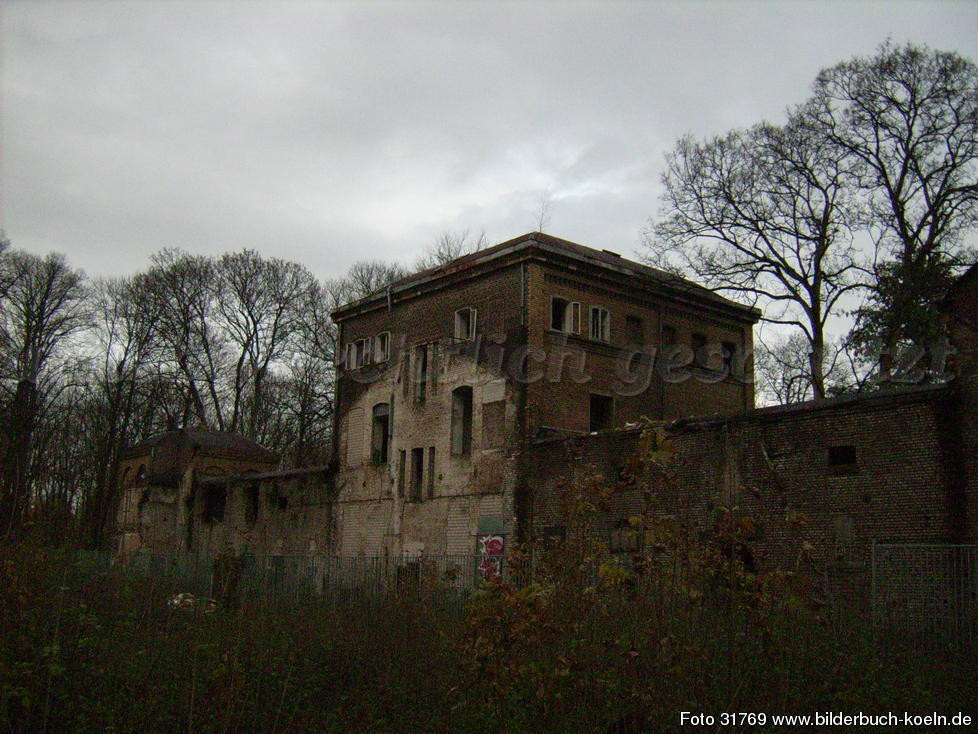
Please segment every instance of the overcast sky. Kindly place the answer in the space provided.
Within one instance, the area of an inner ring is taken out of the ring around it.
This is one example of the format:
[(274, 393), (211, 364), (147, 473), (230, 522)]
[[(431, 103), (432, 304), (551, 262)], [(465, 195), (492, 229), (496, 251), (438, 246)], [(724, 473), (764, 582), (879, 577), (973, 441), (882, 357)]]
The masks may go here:
[(552, 196), (547, 232), (634, 257), (647, 219), (656, 213), (664, 154), (684, 132), (705, 136), (764, 120), (780, 121), (786, 106), (802, 101), (818, 69), (872, 50), (888, 36), (899, 42), (910, 40), (978, 59), (978, 2), (704, 2), (644, 3), (274, 2), (87, 2), (4, 2), (2, 8), (0, 223), (15, 246), (37, 253), (59, 250), (92, 275), (126, 274), (146, 266), (152, 252), (168, 246), (208, 254), (246, 247), (302, 262), (321, 278), (340, 274), (356, 259), (381, 258), (409, 262), (442, 231), (484, 231), (493, 243), (535, 229), (542, 195)]

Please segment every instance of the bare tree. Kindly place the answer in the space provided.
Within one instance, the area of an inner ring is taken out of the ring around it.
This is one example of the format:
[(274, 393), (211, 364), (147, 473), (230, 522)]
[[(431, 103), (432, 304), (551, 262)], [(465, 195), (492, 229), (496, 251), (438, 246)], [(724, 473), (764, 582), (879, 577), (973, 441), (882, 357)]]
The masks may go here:
[(537, 203), (537, 207), (536, 216), (534, 221), (535, 231), (540, 232), (544, 232), (549, 226), (552, 216), (553, 206), (554, 200), (552, 192), (549, 188), (542, 192)]
[(42, 258), (23, 252), (13, 252), (8, 256), (12, 275), (0, 317), (0, 338), (10, 353), (9, 373), (3, 374), (7, 411), (3, 493), (0, 499), (0, 532), (7, 536), (18, 530), (28, 506), (33, 478), (31, 459), (34, 452), (35, 431), (50, 398), (39, 388), (73, 335), (85, 327), (88, 322), (84, 274), (69, 267), (62, 255), (52, 255)]
[(358, 261), (351, 266), (344, 278), (333, 282), (332, 288), (336, 293), (343, 292), (345, 296), (337, 302), (344, 302), (358, 299), (382, 290), (395, 281), (407, 276), (411, 273), (400, 264), (381, 261)]
[(822, 71), (815, 82), (809, 117), (818, 134), (838, 147), (850, 160), (855, 183), (867, 198), (869, 216), (866, 222), (876, 244), (876, 286), (869, 304), (859, 315), (864, 349), (875, 346), (882, 350), (880, 377), (888, 380), (900, 343), (930, 341), (936, 313), (933, 306), (950, 277), (949, 269), (962, 255), (963, 235), (978, 224), (978, 66), (958, 55), (909, 44), (900, 47), (887, 42), (870, 58), (856, 58)]
[[(811, 373), (811, 363), (807, 351), (809, 347), (807, 340), (802, 332), (796, 330), (790, 333), (758, 338), (754, 354), (757, 391), (762, 401), (783, 404), (797, 403), (813, 399), (814, 380)], [(844, 341), (827, 341), (825, 345), (824, 372), (823, 379), (827, 396), (835, 396), (859, 390), (860, 373), (853, 371)]]
[[(153, 418), (138, 423), (138, 413), (146, 394), (146, 382), (151, 374), (150, 363), (154, 355), (155, 322), (146, 316), (153, 308), (150, 297), (135, 277), (97, 281), (92, 290), (94, 355), (87, 380), (87, 400), (84, 406), (86, 431), (82, 434), (88, 450), (88, 464), (93, 473), (90, 486), (85, 493), (82, 505), (82, 525), (86, 534), (85, 542), (92, 547), (101, 547), (105, 540), (104, 534), (116, 505), (118, 490), (116, 483), (120, 453), (129, 442), (145, 437), (157, 426)], [(149, 414), (155, 418), (157, 406), (151, 406)]]
[(314, 288), (315, 281), (309, 271), (299, 264), (276, 259), (264, 259), (253, 250), (224, 254), (218, 262), (218, 283), (217, 310), (221, 316), (220, 328), (227, 334), (227, 345), (237, 353), (231, 355), (233, 378), (230, 400), (229, 431), (241, 430), (250, 437), (260, 438), (259, 416), (263, 413), (263, 392), (271, 367), (290, 351), (293, 334), (300, 328), (302, 317), (301, 308), (305, 305), (307, 293)]
[(446, 264), (454, 260), (487, 247), (487, 238), (484, 231), (475, 237), (471, 237), (468, 230), (457, 232), (448, 231), (441, 233), (416, 262), (415, 270), (426, 270)]
[(804, 335), (811, 383), (816, 398), (825, 397), (825, 329), (827, 321), (838, 311), (840, 298), (861, 285), (851, 234), (852, 214), (845, 183), (845, 156), (812, 132), (801, 109), (792, 114), (786, 126), (760, 125), (701, 143), (689, 137), (681, 139), (667, 159), (662, 218), (645, 233), (649, 261), (670, 271), (695, 275), (711, 288), (765, 309), (765, 321), (794, 326)]
[[(178, 250), (165, 250), (154, 255), (152, 268), (138, 276), (138, 287), (148, 295), (145, 317), (155, 322), (157, 341), (161, 348), (159, 359), (167, 365), (166, 372), (186, 390), (193, 415), (199, 423), (225, 430), (228, 426), (221, 380), (226, 367), (225, 337), (216, 326), (216, 299), (218, 288), (217, 270), (213, 261), (206, 257), (189, 255)], [(186, 423), (188, 415), (180, 423)]]

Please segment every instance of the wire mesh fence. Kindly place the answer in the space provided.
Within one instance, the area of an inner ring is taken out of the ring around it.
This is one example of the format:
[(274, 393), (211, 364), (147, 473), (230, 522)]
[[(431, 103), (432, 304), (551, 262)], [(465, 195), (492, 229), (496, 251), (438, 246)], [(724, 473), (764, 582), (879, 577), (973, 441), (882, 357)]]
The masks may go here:
[(978, 648), (978, 545), (875, 544), (872, 549), (871, 588), (871, 605), (874, 628), (892, 640), (899, 640), (905, 644), (933, 644), (970, 649)]
[[(486, 554), (399, 556), (276, 555), (209, 556), (180, 553), (139, 553), (132, 555), (126, 567), (136, 573), (165, 581), (172, 590), (207, 596), (232, 604), (249, 598), (286, 603), (306, 599), (326, 603), (362, 602), (391, 596), (436, 595), (441, 599), (460, 603), (489, 579), (498, 578), (522, 583), (533, 579), (536, 565), (533, 555), (520, 558)], [(898, 643), (973, 649), (978, 648), (978, 545), (875, 544), (871, 552), (871, 567), (862, 573), (869, 583), (855, 585), (868, 604), (874, 630), (881, 636)], [(662, 579), (638, 575), (631, 578), (630, 595), (648, 601), (661, 598), (664, 608), (672, 597)], [(107, 570), (110, 560), (106, 555), (90, 554), (83, 561), (95, 570)], [(844, 617), (863, 605), (840, 605), (836, 612)]]
[(386, 556), (284, 555), (245, 555), (228, 557), (186, 554), (136, 553), (129, 560), (128, 567), (134, 572), (150, 577), (170, 579), (187, 592), (224, 599), (266, 598), (284, 601), (315, 597), (330, 601), (353, 600), (388, 595), (435, 593), (462, 600), (481, 584), (492, 578), (508, 579), (513, 573), (508, 559), (501, 555), (428, 555), (409, 558)]

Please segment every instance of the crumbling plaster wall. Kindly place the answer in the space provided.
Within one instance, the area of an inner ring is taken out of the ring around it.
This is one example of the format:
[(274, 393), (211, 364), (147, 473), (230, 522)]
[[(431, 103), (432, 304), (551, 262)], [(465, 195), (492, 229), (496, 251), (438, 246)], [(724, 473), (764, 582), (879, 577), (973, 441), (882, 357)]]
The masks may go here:
[[(476, 358), (476, 345), (441, 342), (427, 344), (429, 371), (424, 400), (416, 399), (411, 361), (416, 355), (413, 349), (400, 352), (407, 363), (392, 363), (368, 385), (361, 385), (340, 421), (340, 469), (336, 477), (336, 504), (339, 554), (353, 555), (474, 553), (480, 517), (503, 518), (510, 533), (515, 465), (516, 393), (502, 372)], [(472, 431), (470, 452), (460, 455), (452, 454), (452, 392), (463, 385), (472, 388)], [(377, 462), (372, 451), (372, 410), (383, 402), (393, 408), (387, 462)], [(412, 497), (410, 461), (412, 449), (423, 449), (424, 465), (419, 499)]]
[(179, 453), (154, 450), (128, 455), (120, 464), (120, 475), (123, 486), (117, 517), (121, 551), (126, 552), (145, 550), (159, 552), (186, 550), (197, 552), (205, 537), (199, 527), (203, 505), (203, 500), (196, 479), (205, 475), (229, 475), (237, 473), (266, 471), (274, 467), (270, 462), (250, 460), (229, 452), (197, 451)]

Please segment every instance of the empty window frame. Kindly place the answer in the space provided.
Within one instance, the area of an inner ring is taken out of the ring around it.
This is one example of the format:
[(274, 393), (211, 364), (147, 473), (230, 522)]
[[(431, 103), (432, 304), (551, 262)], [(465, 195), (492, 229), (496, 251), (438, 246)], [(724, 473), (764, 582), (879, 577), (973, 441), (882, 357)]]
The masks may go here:
[(674, 326), (668, 325), (662, 325), (661, 342), (661, 347), (666, 348), (675, 345), (677, 342), (677, 332)]
[(427, 495), (430, 500), (435, 497), (435, 446), (428, 447), (427, 486)]
[(347, 344), (343, 363), (346, 369), (351, 370), (370, 364), (372, 338), (363, 338)]
[(610, 342), (610, 314), (608, 310), (602, 307), (596, 306), (592, 306), (590, 310), (590, 328), (589, 335), (591, 340), (603, 342)]
[(356, 341), (355, 345), (356, 349), (356, 366), (361, 367), (369, 365), (371, 361), (371, 355), (372, 339), (368, 337)]
[(374, 352), (373, 359), (375, 363), (381, 363), (389, 361), (390, 357), (390, 332), (383, 332), (374, 337)]
[(424, 448), (412, 448), (411, 453), (410, 476), (410, 500), (418, 501), (422, 499), (422, 491), (424, 472)]
[(707, 338), (704, 334), (694, 332), (692, 335), (691, 346), (694, 358), (694, 362), (697, 366), (705, 368), (708, 367), (708, 363), (709, 357), (707, 347)]
[(858, 474), (859, 470), (856, 447), (851, 445), (837, 445), (828, 448), (828, 469), (830, 475), (837, 476)]
[(571, 334), (581, 334), (581, 304), (554, 295), (551, 299), (551, 320), (550, 329)]
[(471, 386), (462, 386), (452, 391), (451, 442), (451, 454), (456, 455), (465, 455), (471, 452), (473, 409), (473, 392)]
[(414, 398), (418, 401), (424, 401), (426, 397), (427, 382), (428, 376), (428, 357), (426, 345), (422, 345), (415, 348), (414, 353), (414, 368), (413, 372), (414, 382)]
[(255, 523), (258, 519), (260, 508), (260, 486), (258, 480), (252, 480), (245, 488), (244, 494), (245, 500), (245, 518), (247, 523)]
[(609, 396), (597, 394), (590, 394), (589, 399), (589, 430), (592, 432), (606, 430), (613, 427), (613, 398)]
[(645, 333), (643, 319), (634, 315), (627, 315), (625, 318), (625, 332), (627, 343), (631, 345), (643, 345), (645, 342)]
[(477, 314), (475, 308), (463, 308), (455, 312), (454, 336), (456, 340), (470, 341), (475, 339), (476, 331), (476, 318)]
[(371, 460), (378, 465), (387, 463), (390, 437), (390, 408), (388, 403), (379, 403), (372, 408)]
[(737, 353), (737, 348), (735, 343), (727, 341), (723, 341), (722, 344), (722, 354), (723, 368), (725, 373), (732, 376), (736, 374), (735, 369), (736, 364), (734, 358)]
[(225, 515), (227, 496), (227, 491), (224, 485), (211, 484), (206, 487), (204, 501), (204, 507), (203, 520), (208, 523), (219, 522), (223, 522)]

